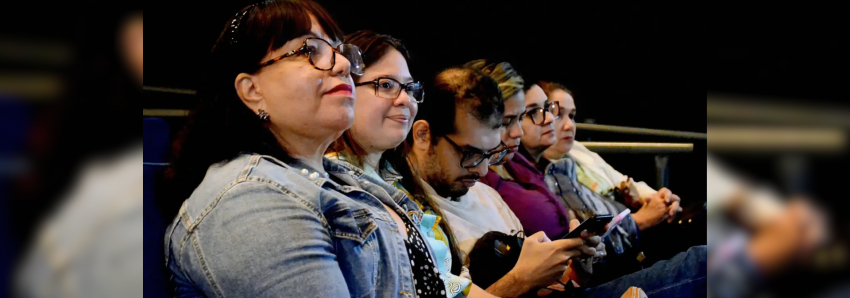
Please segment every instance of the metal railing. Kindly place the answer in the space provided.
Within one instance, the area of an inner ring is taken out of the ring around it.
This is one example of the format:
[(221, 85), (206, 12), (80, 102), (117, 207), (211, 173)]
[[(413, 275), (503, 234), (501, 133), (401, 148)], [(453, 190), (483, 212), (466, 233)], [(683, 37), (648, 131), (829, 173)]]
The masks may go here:
[(582, 142), (580, 143), (595, 153), (601, 153), (650, 154), (655, 154), (656, 180), (656, 185), (658, 189), (669, 186), (669, 154), (688, 153), (693, 152), (694, 147), (694, 143), (652, 143), (630, 142)]
[(190, 111), (183, 109), (143, 109), (143, 116), (148, 117), (181, 117), (188, 116)]
[(609, 132), (614, 133), (632, 134), (654, 136), (689, 139), (706, 140), (707, 138), (707, 133), (690, 132), (667, 130), (654, 129), (620, 126), (596, 124), (584, 123), (576, 123), (577, 128), (583, 131)]
[(688, 153), (693, 151), (694, 147), (694, 143), (657, 143), (635, 142), (582, 142), (580, 143), (592, 151), (599, 153), (618, 153), (641, 154), (661, 154), (684, 153)]
[[(656, 154), (655, 159), (658, 188), (667, 187), (669, 180), (668, 154), (688, 153), (693, 152), (693, 143), (651, 143), (629, 142), (582, 142), (587, 148), (595, 152), (604, 153), (649, 154)], [(699, 140), (707, 140), (707, 133), (666, 130), (607, 125), (584, 123), (577, 123), (577, 128), (586, 131), (591, 131), (664, 137)], [(143, 109), (143, 115), (149, 117), (183, 117), (189, 115), (189, 110), (181, 109)], [(196, 95), (196, 90), (145, 86), (143, 91), (168, 93), (186, 95)]]

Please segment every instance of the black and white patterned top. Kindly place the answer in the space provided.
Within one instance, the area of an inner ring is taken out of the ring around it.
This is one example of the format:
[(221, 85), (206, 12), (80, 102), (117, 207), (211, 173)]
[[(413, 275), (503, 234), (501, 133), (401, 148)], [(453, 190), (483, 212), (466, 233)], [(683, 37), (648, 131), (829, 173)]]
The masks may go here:
[(417, 229), (407, 217), (402, 216), (404, 222), (409, 236), (404, 241), (406, 247), (408, 251), (417, 297), (437, 297), (446, 298), (445, 286), (439, 275), (439, 271), (435, 265), (423, 238), (419, 233)]

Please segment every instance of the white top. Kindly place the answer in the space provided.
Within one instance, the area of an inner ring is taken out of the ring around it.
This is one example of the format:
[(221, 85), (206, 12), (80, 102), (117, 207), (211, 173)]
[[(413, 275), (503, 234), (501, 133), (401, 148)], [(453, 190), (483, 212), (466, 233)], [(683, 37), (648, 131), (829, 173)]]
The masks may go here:
[(740, 205), (735, 211), (741, 214), (741, 218), (747, 226), (754, 227), (769, 223), (776, 218), (782, 215), (785, 208), (780, 195), (771, 187), (752, 185), (726, 168), (710, 155), (707, 155), (707, 211), (709, 216), (713, 216), (730, 207), (737, 192), (742, 198)]
[(17, 274), (17, 288), (25, 297), (142, 297), (143, 217), (143, 177), (143, 147), (139, 144), (111, 158), (92, 160), (83, 167), (78, 179), (54, 212), (42, 222), (34, 240)]
[[(609, 185), (615, 186), (620, 185), (620, 182), (624, 181), (628, 178), (616, 170), (606, 162), (596, 153), (591, 151), (578, 141), (574, 141), (573, 147), (568, 153), (581, 167), (594, 173), (597, 177), (606, 179)], [(654, 194), (658, 192), (642, 181), (637, 182), (631, 181), (630, 189), (636, 189), (641, 198), (645, 198), (650, 195)]]
[(448, 220), (452, 230), (461, 255), (461, 260), (465, 260), (477, 240), (486, 233), (490, 231), (498, 231), (508, 234), (512, 234), (523, 229), (520, 222), (515, 215), (503, 200), (497, 191), (489, 186), (478, 182), (470, 188), (468, 193), (462, 196), (456, 201), (441, 197), (426, 183), (422, 182), (425, 192), (438, 206)]

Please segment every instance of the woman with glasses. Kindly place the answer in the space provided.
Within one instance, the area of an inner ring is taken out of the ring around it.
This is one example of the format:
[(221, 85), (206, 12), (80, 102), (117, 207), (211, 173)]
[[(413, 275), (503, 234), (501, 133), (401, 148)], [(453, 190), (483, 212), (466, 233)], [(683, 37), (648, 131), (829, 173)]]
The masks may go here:
[[(575, 121), (576, 107), (571, 91), (559, 83), (542, 81), (538, 83), (552, 102), (560, 104), (560, 113), (564, 116), (555, 121), (557, 142), (545, 150), (543, 154), (547, 159), (554, 160), (565, 158), (572, 158), (576, 163), (576, 175), (577, 181), (594, 192), (605, 197), (613, 198), (615, 192), (626, 192), (622, 203), (633, 208), (639, 208), (652, 196), (658, 193), (669, 199), (664, 201), (668, 204), (666, 216), (661, 217), (671, 223), (675, 218), (677, 213), (681, 211), (680, 198), (664, 187), (659, 191), (654, 190), (644, 182), (637, 182), (616, 170), (597, 154), (589, 150), (579, 142), (575, 141), (576, 129)], [(652, 226), (661, 222), (641, 222), (641, 224)]]
[[(424, 101), (424, 92), (422, 83), (415, 81), (408, 68), (409, 53), (401, 41), (390, 36), (364, 30), (347, 35), (345, 42), (360, 47), (366, 67), (363, 74), (354, 78), (357, 94), (353, 126), (331, 145), (326, 156), (333, 159), (344, 160), (364, 170), (363, 174), (382, 181), (386, 179), (387, 185), (391, 185), (399, 179), (382, 156), (386, 151), (394, 149), (406, 138), (418, 110), (418, 105)], [(439, 271), (429, 270), (425, 271), (422, 266), (413, 266), (418, 297), (454, 297), (471, 285), (470, 279), (460, 277), (460, 265), (455, 275), (449, 271), (453, 265), (452, 253), (455, 244), (445, 237), (442, 229), (449, 227), (431, 210), (426, 208), (424, 213), (412, 211), (406, 216), (393, 216), (396, 226), (409, 226), (408, 233), (420, 233), (429, 246), (418, 246), (405, 239), (409, 254), (434, 257), (432, 265)], [(422, 208), (424, 203), (413, 200)], [(419, 230), (410, 228), (416, 226)]]
[[(524, 89), (524, 81), (509, 63), (488, 64), (485, 60), (477, 60), (467, 63), (467, 66), (476, 68), (489, 75), (497, 81), (505, 101), (505, 112), (502, 123), (502, 140), (509, 152), (500, 164), (491, 166), (489, 171), (481, 181), (498, 191), (501, 196), (521, 222), (526, 234), (530, 235), (543, 230), (552, 240), (569, 232), (569, 215), (558, 199), (545, 185), (542, 173), (533, 166), (524, 156), (517, 154), (521, 146), (520, 140), (525, 139), (522, 128), (526, 122), (537, 123), (551, 122), (553, 117), (548, 111), (539, 107), (545, 107), (545, 98), (534, 98), (533, 108), (526, 108), (527, 104)], [(532, 88), (540, 88), (533, 84)]]
[[(657, 223), (663, 220), (668, 208), (657, 193), (642, 209), (633, 214), (627, 215), (601, 239), (605, 242), (597, 248), (606, 252), (593, 262), (577, 268), (585, 269), (578, 276), (583, 285), (596, 287), (584, 293), (606, 293), (601, 296), (610, 296), (630, 286), (638, 286), (651, 296), (668, 297), (672, 296), (683, 297), (704, 296), (706, 247), (696, 247), (669, 260), (659, 262), (643, 270), (640, 233), (648, 226), (647, 222)], [(541, 87), (545, 83), (537, 83), (526, 91), (526, 113), (533, 113), (523, 119), (523, 148), (515, 159), (522, 158), (528, 162), (528, 166), (536, 169), (537, 177), (568, 211), (571, 217), (583, 221), (597, 215), (616, 215), (626, 210), (626, 206), (612, 200), (605, 199), (582, 185), (575, 178), (576, 164), (570, 157), (551, 161), (543, 156), (544, 152), (557, 141), (552, 123), (559, 123), (561, 129), (566, 122), (572, 123), (575, 113), (570, 101), (549, 98)]]
[[(363, 169), (365, 174), (383, 180), (401, 190), (425, 212), (419, 213), (409, 213), (411, 221), (416, 222), (420, 232), (429, 244), (440, 279), (418, 280), (416, 284), (422, 292), (420, 298), (435, 292), (444, 297), (493, 297), (488, 293), (471, 283), (467, 269), (463, 266), (451, 226), (437, 203), (427, 196), (413, 196), (401, 183), (402, 176), (387, 161), (394, 149), (402, 143), (409, 133), (420, 103), (425, 105), (422, 84), (414, 80), (408, 68), (409, 53), (399, 39), (369, 31), (359, 31), (346, 36), (346, 42), (357, 46), (361, 49), (366, 68), (363, 75), (354, 78), (358, 93), (355, 108), (354, 124), (329, 149), (328, 157), (344, 160)], [(462, 163), (474, 166), (486, 159), (498, 158), (506, 152), (501, 150), (483, 155), (470, 152)], [(436, 281), (442, 283), (436, 292), (426, 286)], [(459, 148), (451, 139), (445, 138), (447, 142)], [(459, 152), (465, 151), (460, 147)]]
[[(170, 171), (170, 211), (176, 215), (166, 234), (166, 258), (177, 296), (240, 297), (423, 297), (416, 282), (422, 279), (412, 267), (433, 262), (426, 242), (406, 218), (411, 214), (421, 213), (420, 209), (399, 190), (347, 163), (323, 158), (325, 151), (354, 122), (355, 88), (368, 92), (366, 87), (354, 87), (353, 78), (364, 74), (364, 65), (357, 46), (341, 43), (342, 33), (323, 7), (309, 1), (267, 1), (246, 7), (229, 20), (213, 49), (206, 88), (203, 93), (201, 109), (195, 113), (176, 146), (176, 158)], [(411, 243), (426, 253), (412, 252)]]

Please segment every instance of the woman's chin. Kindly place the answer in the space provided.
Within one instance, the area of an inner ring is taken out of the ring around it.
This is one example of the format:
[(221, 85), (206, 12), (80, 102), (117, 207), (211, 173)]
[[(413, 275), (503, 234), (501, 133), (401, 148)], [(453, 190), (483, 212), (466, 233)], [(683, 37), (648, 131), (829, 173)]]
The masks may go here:
[(404, 141), (407, 135), (405, 131), (388, 131), (379, 135), (385, 136), (381, 138), (383, 146), (378, 146), (385, 148), (384, 150), (394, 149), (398, 146)]

